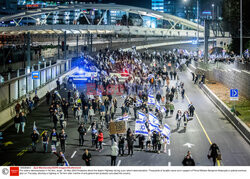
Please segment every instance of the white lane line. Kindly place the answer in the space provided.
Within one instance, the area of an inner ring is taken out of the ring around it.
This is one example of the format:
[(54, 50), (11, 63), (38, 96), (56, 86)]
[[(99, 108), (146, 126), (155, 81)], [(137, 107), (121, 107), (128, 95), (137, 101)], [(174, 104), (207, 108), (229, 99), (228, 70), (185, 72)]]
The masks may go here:
[(91, 124), (87, 130), (88, 133), (91, 127)]
[(120, 166), (121, 162), (121, 160), (119, 160), (117, 166)]
[(171, 149), (168, 149), (168, 155), (171, 156)]
[(171, 166), (171, 162), (168, 162), (168, 166)]
[(77, 151), (76, 151), (72, 154), (71, 158), (73, 158), (75, 155)]

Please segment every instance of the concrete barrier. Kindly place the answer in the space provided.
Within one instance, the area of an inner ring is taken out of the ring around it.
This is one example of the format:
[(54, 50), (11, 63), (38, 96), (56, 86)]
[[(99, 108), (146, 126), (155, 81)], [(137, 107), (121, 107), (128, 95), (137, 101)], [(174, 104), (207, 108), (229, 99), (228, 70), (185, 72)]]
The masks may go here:
[[(70, 75), (77, 71), (78, 69), (79, 68), (75, 68), (70, 71), (65, 73), (51, 81), (46, 84), (42, 85), (38, 90), (37, 88), (37, 94), (40, 99), (44, 97), (46, 95), (47, 91), (52, 91), (57, 87), (56, 82), (59, 77), (59, 81), (62, 82), (63, 78), (64, 78), (68, 75)], [(15, 106), (17, 102), (20, 102), (21, 104), (22, 99), (26, 99), (24, 98), (22, 98), (12, 105), (5, 109), (1, 111), (0, 112), (0, 127), (5, 124), (11, 121), (15, 115)], [(35, 95), (35, 91), (31, 92), (33, 93), (30, 93), (31, 98), (33, 98)]]
[(246, 140), (249, 144), (250, 142), (250, 130), (248, 126), (243, 122), (242, 123), (241, 119), (234, 115), (226, 105), (205, 85), (201, 85), (201, 88), (203, 91), (210, 99), (219, 109), (226, 117), (229, 121), (239, 132)]

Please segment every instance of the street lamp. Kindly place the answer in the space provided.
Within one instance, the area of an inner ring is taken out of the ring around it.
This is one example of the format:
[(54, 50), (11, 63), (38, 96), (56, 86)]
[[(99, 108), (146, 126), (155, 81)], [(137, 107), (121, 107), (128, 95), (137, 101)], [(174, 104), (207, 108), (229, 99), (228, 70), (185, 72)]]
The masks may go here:
[(212, 10), (213, 8), (212, 15), (212, 19), (214, 20), (215, 13), (214, 8), (214, 6), (216, 5), (212, 4)]

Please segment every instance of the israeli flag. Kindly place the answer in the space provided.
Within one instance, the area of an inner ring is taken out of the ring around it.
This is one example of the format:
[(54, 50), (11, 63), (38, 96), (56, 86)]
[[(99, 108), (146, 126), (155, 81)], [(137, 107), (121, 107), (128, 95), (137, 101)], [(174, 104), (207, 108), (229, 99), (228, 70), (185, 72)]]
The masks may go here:
[(115, 62), (113, 58), (112, 57), (111, 55), (109, 59), (112, 64), (116, 63)]
[(126, 95), (124, 95), (120, 96), (124, 99), (126, 99)]
[(57, 95), (60, 100), (61, 100), (61, 97), (58, 91), (53, 92)]
[(160, 123), (157, 117), (151, 113), (149, 113), (149, 127), (151, 131), (154, 131), (155, 129), (157, 132), (160, 125)]
[(162, 113), (166, 112), (166, 109), (163, 105), (161, 111)]
[(163, 129), (162, 132), (163, 137), (164, 135), (169, 141), (171, 131), (170, 127), (166, 124), (165, 124)]
[(127, 116), (120, 117), (115, 120), (119, 121), (129, 121), (127, 120), (131, 118), (131, 117), (127, 115)]
[(144, 113), (138, 112), (138, 116), (140, 121), (144, 121), (145, 122), (147, 117)]
[(38, 135), (40, 135), (38, 131), (34, 120), (33, 129), (34, 130), (36, 131)]
[(143, 102), (142, 101), (142, 100), (137, 99), (136, 107), (137, 105), (137, 107), (141, 106)]
[(62, 154), (62, 158), (63, 157), (65, 162), (65, 166), (70, 166), (67, 160), (66, 159), (64, 154)]
[(135, 127), (135, 134), (140, 134), (148, 136), (146, 135), (148, 135), (148, 131), (145, 125), (145, 122), (140, 120), (136, 120)]
[(156, 109), (160, 110), (161, 107), (157, 101), (156, 104)]
[(154, 96), (150, 95), (148, 95), (148, 105), (155, 105), (155, 100)]

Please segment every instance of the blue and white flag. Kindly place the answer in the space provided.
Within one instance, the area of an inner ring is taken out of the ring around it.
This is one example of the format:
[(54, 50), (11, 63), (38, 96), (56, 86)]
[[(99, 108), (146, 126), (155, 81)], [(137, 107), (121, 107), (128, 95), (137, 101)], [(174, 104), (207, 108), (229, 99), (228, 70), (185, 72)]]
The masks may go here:
[(148, 135), (148, 131), (144, 121), (138, 120), (136, 120), (135, 127), (135, 134), (140, 134), (148, 136), (146, 135)]
[(158, 131), (158, 129), (160, 125), (160, 123), (157, 117), (151, 113), (149, 113), (149, 127), (151, 131)]
[(163, 137), (164, 135), (169, 141), (171, 131), (170, 127), (166, 124), (165, 124), (163, 129), (162, 132)]
[(34, 130), (35, 130), (38, 135), (40, 135), (38, 131), (34, 120), (33, 129)]
[(162, 113), (166, 112), (166, 109), (163, 105), (161, 111)]
[(140, 120), (145, 122), (147, 118), (147, 117), (144, 113), (140, 112), (138, 112), (139, 121)]
[(66, 159), (64, 154), (62, 154), (62, 158), (63, 157), (65, 162), (65, 166), (70, 166), (67, 160)]
[(141, 106), (143, 102), (142, 101), (142, 100), (137, 99), (136, 107), (137, 105), (137, 107)]
[(148, 105), (155, 105), (155, 100), (154, 96), (150, 95), (148, 95)]
[(120, 117), (115, 120), (119, 121), (129, 121), (127, 120), (131, 118), (131, 117), (127, 115), (127, 116)]
[(112, 57), (111, 55), (109, 59), (112, 64), (116, 63), (115, 62), (113, 58)]
[(160, 110), (161, 108), (161, 107), (157, 101), (156, 103), (156, 109)]
[(124, 95), (120, 96), (124, 99), (126, 99), (126, 95)]

